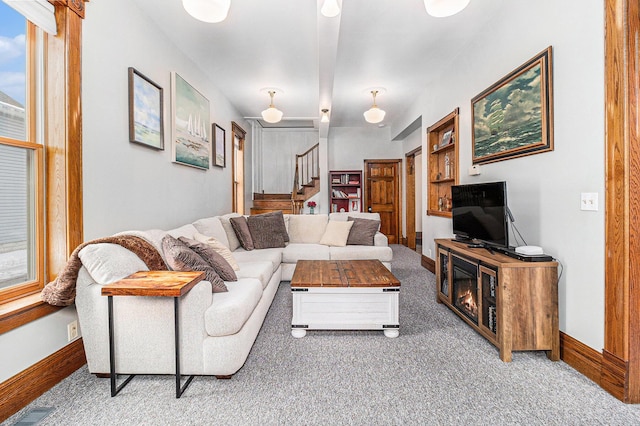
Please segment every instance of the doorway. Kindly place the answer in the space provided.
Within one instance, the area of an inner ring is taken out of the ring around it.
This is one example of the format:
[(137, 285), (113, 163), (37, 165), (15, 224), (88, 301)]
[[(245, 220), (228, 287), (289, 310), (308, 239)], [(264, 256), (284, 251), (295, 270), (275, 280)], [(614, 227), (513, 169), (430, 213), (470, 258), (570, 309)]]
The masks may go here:
[(246, 133), (237, 123), (232, 122), (232, 175), (233, 179), (232, 186), (232, 207), (234, 212), (244, 214), (245, 212), (245, 202), (244, 167), (244, 148)]
[(387, 236), (389, 244), (397, 244), (401, 243), (401, 183), (401, 178), (400, 174), (402, 159), (391, 159), (389, 160), (364, 160), (365, 178), (365, 195), (364, 204), (368, 212), (380, 213), (381, 225), (380, 232)]
[(422, 184), (421, 180), (422, 172), (422, 158), (421, 154), (422, 148), (419, 147), (405, 154), (406, 199), (405, 212), (406, 238), (406, 246), (422, 254), (422, 199), (421, 195), (422, 191)]

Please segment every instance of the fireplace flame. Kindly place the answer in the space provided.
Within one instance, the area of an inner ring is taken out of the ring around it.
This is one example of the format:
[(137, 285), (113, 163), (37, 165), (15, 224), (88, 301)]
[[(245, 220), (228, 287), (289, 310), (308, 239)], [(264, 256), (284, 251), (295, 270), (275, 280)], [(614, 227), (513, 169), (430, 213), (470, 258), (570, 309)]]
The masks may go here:
[(468, 290), (464, 293), (458, 297), (458, 306), (465, 310), (474, 317), (477, 317), (477, 311), (478, 309), (477, 304), (470, 290)]

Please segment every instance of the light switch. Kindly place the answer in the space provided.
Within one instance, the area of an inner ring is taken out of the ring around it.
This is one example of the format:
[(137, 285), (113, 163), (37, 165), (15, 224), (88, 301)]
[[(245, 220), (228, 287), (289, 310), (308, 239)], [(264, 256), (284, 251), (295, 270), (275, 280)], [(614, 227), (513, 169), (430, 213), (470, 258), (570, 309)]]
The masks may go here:
[(581, 210), (588, 211), (598, 211), (598, 193), (581, 193)]

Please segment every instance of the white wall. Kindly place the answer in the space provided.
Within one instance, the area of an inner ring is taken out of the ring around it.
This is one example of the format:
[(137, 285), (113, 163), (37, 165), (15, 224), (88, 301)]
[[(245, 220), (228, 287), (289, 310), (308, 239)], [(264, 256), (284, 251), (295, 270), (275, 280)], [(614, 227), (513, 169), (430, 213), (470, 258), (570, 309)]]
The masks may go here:
[[(421, 115), (423, 119), (423, 151), (428, 152), (424, 139), (426, 128), (440, 119), (456, 107), (460, 107), (460, 179), (462, 183), (507, 180), (509, 205), (516, 218), (516, 224), (529, 244), (539, 245), (561, 262), (564, 269), (559, 285), (560, 330), (599, 351), (604, 345), (604, 104), (604, 1), (556, 0), (542, 0), (534, 2), (507, 2), (501, 15), (496, 15), (492, 23), (468, 45), (460, 47), (454, 62), (409, 109), (397, 130), (402, 130)], [(552, 152), (498, 162), (481, 166), (481, 176), (469, 177), (466, 172), (471, 163), (471, 112), (470, 99), (549, 46), (553, 45), (553, 64), (555, 148)], [(423, 215), (424, 254), (433, 257), (433, 238), (452, 236), (451, 220)], [(580, 192), (598, 192), (601, 202), (599, 212), (580, 211)], [(423, 182), (426, 182), (426, 154), (423, 160)]]
[[(134, 2), (123, 0), (88, 2), (83, 34), (83, 129), (84, 209), (85, 239), (92, 239), (128, 229), (171, 228), (203, 217), (231, 211), (231, 158), (232, 142), (231, 121), (236, 121), (247, 133), (245, 177), (249, 203), (251, 198), (251, 127), (221, 93), (204, 72), (200, 70), (167, 38), (165, 34), (138, 9)], [(216, 123), (226, 130), (227, 168), (212, 167), (206, 171), (172, 163), (171, 152), (171, 97), (170, 72), (176, 72), (210, 101), (211, 123)], [(128, 90), (127, 69), (130, 65), (164, 88), (165, 151), (156, 151), (128, 142)]]
[(364, 128), (339, 127), (330, 129), (328, 140), (328, 152), (329, 170), (364, 170), (364, 159), (400, 159), (402, 156), (402, 144), (396, 141), (391, 141), (389, 127), (378, 128), (373, 126)]
[[(172, 228), (202, 217), (231, 211), (231, 120), (235, 121), (247, 131), (246, 163), (247, 189), (247, 211), (251, 204), (251, 127), (206, 76), (166, 38), (164, 34), (140, 12), (133, 2), (124, 0), (86, 2), (87, 13), (83, 25), (82, 77), (83, 109), (83, 158), (84, 238), (88, 240), (128, 229)], [(211, 107), (211, 121), (217, 123), (226, 130), (227, 168), (214, 167), (205, 171), (171, 163), (170, 71), (175, 71), (209, 99)], [(0, 383), (67, 345), (67, 324), (77, 318), (75, 307), (69, 307), (0, 335), (0, 347), (12, 349), (0, 351)], [(128, 137), (128, 84), (127, 69), (130, 65), (164, 88), (165, 151), (157, 151), (130, 143)]]
[(261, 130), (261, 163), (262, 167), (260, 180), (262, 184), (261, 190), (267, 193), (288, 193), (292, 192), (296, 155), (305, 152), (313, 146), (319, 143), (318, 129), (270, 129), (266, 128)]

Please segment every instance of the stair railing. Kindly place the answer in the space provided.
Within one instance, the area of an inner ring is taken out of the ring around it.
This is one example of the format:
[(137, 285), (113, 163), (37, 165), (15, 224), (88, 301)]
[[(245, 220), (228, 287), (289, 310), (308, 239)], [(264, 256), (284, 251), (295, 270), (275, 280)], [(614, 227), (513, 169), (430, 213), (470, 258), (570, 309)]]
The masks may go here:
[(293, 183), (292, 198), (294, 205), (294, 214), (298, 214), (302, 209), (305, 200), (300, 200), (295, 196), (303, 190), (304, 186), (310, 184), (313, 178), (319, 178), (319, 142), (304, 153), (296, 155), (294, 176)]

